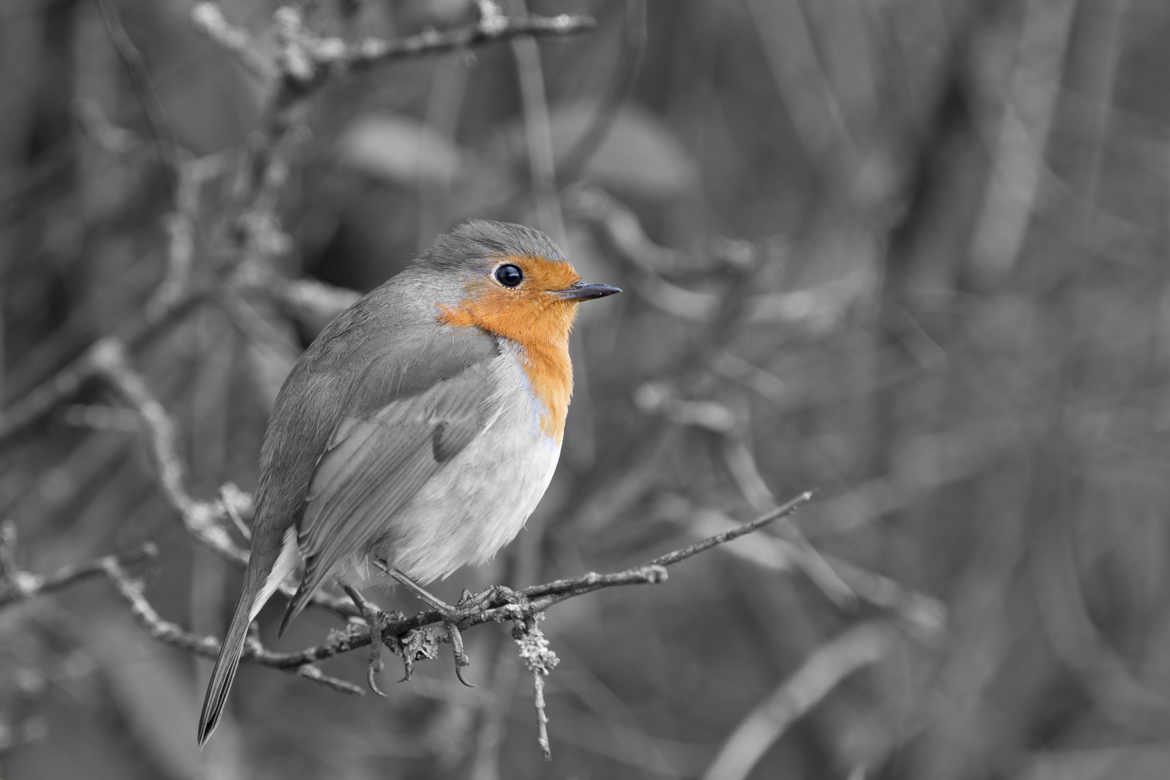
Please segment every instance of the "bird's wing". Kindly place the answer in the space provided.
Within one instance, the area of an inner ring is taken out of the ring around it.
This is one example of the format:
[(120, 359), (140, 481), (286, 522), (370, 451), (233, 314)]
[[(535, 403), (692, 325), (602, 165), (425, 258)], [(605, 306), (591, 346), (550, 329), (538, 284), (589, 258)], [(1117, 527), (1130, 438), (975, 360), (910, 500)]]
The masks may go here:
[(298, 543), (306, 564), (301, 586), (286, 610), (284, 625), (295, 616), (339, 560), (360, 551), (386, 531), (386, 526), (418, 489), (487, 427), (499, 410), (499, 398), (492, 391), (491, 358), (495, 353), (493, 341), (491, 351), (476, 350), (478, 360), (463, 363), (456, 372), (440, 371), (429, 384), (418, 379), (435, 371), (436, 363), (415, 365), (407, 382), (400, 381), (403, 365), (400, 354), (393, 357), (394, 374), (376, 360), (365, 372), (352, 397), (351, 414), (340, 419), (315, 467), (298, 530)]

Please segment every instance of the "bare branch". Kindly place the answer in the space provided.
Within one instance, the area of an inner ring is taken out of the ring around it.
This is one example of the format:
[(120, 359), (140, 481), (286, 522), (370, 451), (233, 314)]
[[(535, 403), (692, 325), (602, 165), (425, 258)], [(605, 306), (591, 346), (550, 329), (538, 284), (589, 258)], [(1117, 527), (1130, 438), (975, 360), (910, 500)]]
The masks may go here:
[[(469, 606), (460, 609), (455, 621), (460, 629), (487, 623), (530, 621), (560, 601), (607, 588), (640, 584), (659, 584), (667, 579), (665, 567), (754, 531), (792, 513), (810, 499), (811, 494), (805, 493), (781, 507), (732, 531), (722, 533), (685, 548), (668, 553), (643, 566), (606, 574), (590, 573), (574, 578), (556, 580), (514, 592), (504, 589), (491, 589), (468, 600)], [(65, 569), (40, 584), (21, 587), (20, 594), (7, 600), (0, 596), (0, 605), (38, 593), (65, 587), (89, 576), (104, 573), (113, 581), (119, 593), (130, 605), (135, 617), (154, 638), (206, 657), (216, 657), (221, 643), (213, 637), (195, 635), (162, 618), (144, 596), (141, 583), (126, 575), (124, 565), (153, 554), (153, 546), (149, 545), (140, 552), (126, 556), (108, 556), (95, 562)], [(293, 652), (273, 652), (254, 640), (245, 651), (244, 660), (283, 670), (294, 670), (310, 679), (352, 693), (356, 687), (328, 677), (318, 670), (301, 671), (305, 666), (370, 645), (371, 637), (368, 629), (351, 622), (345, 631), (334, 631), (324, 643)], [(444, 616), (435, 610), (426, 610), (409, 617), (387, 621), (381, 639), (392, 647), (399, 647), (410, 632), (444, 622)], [(437, 641), (446, 641), (445, 633)]]
[(417, 35), (393, 41), (371, 39), (345, 49), (338, 59), (343, 66), (355, 70), (370, 67), (394, 60), (443, 52), (526, 36), (553, 37), (572, 35), (593, 29), (596, 23), (591, 17), (583, 15), (562, 14), (550, 17), (533, 15), (517, 18), (502, 16), (481, 19), (477, 24), (441, 31), (426, 31)]
[[(531, 190), (539, 222), (538, 226), (547, 232), (557, 241), (565, 241), (565, 227), (556, 184), (556, 167), (544, 73), (540, 50), (534, 38), (525, 36), (512, 39), (510, 43), (516, 67), (521, 99)], [(495, 29), (506, 22), (493, 2), (481, 2), (481, 25)], [(512, 0), (512, 5), (527, 15), (527, 0)]]
[(118, 9), (108, 0), (97, 0), (97, 6), (111, 43), (123, 64), (134, 86), (135, 95), (139, 102), (159, 157), (173, 165), (177, 160), (179, 153), (176, 141), (170, 129), (165, 110), (151, 81), (143, 55), (131, 38), (122, 21)]
[[(573, 578), (560, 579), (514, 591), (503, 588), (493, 588), (471, 597), (453, 616), (453, 622), (462, 630), (481, 624), (529, 620), (562, 601), (606, 588), (666, 582), (666, 568), (707, 550), (753, 532), (794, 512), (811, 499), (811, 493), (807, 492), (737, 529), (715, 535), (693, 545), (665, 554), (641, 566), (606, 574), (592, 572)], [(265, 664), (288, 668), (319, 661), (369, 645), (371, 635), (367, 632), (355, 635), (351, 632), (335, 635), (324, 643), (286, 654), (275, 654)], [(443, 622), (446, 618), (436, 610), (426, 610), (412, 616), (386, 621), (381, 639), (393, 648), (410, 632)]]
[(193, 288), (163, 305), (147, 309), (142, 316), (123, 329), (120, 334), (107, 336), (99, 340), (77, 358), (65, 366), (51, 378), (28, 393), (0, 415), (0, 450), (47, 418), (54, 410), (77, 394), (98, 371), (98, 357), (109, 351), (135, 350), (163, 335), (170, 326), (180, 320), (198, 303), (206, 297), (209, 291), (203, 288)]
[(58, 591), (90, 577), (105, 575), (110, 565), (125, 566), (132, 565), (157, 556), (157, 547), (150, 542), (135, 550), (124, 553), (110, 555), (88, 562), (66, 566), (49, 575), (37, 575), (16, 569), (5, 572), (7, 582), (0, 592), (0, 609), (15, 603)]
[(771, 745), (779, 739), (792, 724), (818, 703), (850, 674), (885, 657), (895, 645), (898, 635), (890, 626), (880, 623), (864, 623), (854, 627), (817, 649), (793, 675), (786, 680), (748, 715), (725, 741), (719, 753), (703, 776), (708, 780), (736, 780), (746, 778)]
[[(94, 364), (103, 377), (120, 393), (145, 423), (150, 439), (151, 451), (161, 489), (165, 498), (179, 513), (186, 529), (194, 539), (223, 557), (239, 564), (247, 563), (248, 552), (234, 542), (227, 530), (227, 524), (231, 522), (231, 511), (221, 502), (202, 501), (193, 497), (186, 486), (186, 469), (179, 454), (178, 440), (173, 421), (160, 402), (154, 397), (141, 376), (130, 365), (124, 348), (117, 343), (105, 344), (95, 357)], [(313, 598), (313, 603), (326, 608), (343, 617), (353, 617), (356, 613), (348, 601), (319, 591)], [(281, 590), (289, 596), (296, 589), (286, 583)], [(231, 489), (224, 494), (241, 498), (242, 491)]]
[(812, 499), (812, 491), (807, 491), (783, 505), (744, 525), (710, 537), (680, 550), (671, 552), (652, 560), (650, 565), (669, 566), (718, 545), (724, 544), (739, 537), (753, 532), (775, 521), (790, 515)]
[[(195, 635), (162, 618), (146, 598), (142, 583), (127, 574), (120, 560), (112, 556), (101, 560), (101, 571), (111, 580), (120, 596), (126, 600), (134, 617), (151, 637), (168, 644), (185, 649), (205, 657), (214, 658), (218, 656), (221, 642), (212, 637)], [(298, 675), (345, 693), (362, 695), (362, 690), (357, 686), (342, 680), (326, 675), (310, 663), (291, 669)], [(245, 650), (245, 657), (259, 664), (274, 666), (270, 661), (272, 654), (257, 641), (251, 640)], [(285, 670), (289, 667), (276, 666)]]
[(275, 76), (276, 72), (271, 62), (260, 54), (259, 47), (248, 32), (229, 23), (217, 2), (201, 2), (192, 9), (191, 18), (198, 29), (237, 58), (244, 67), (254, 76), (267, 79)]
[[(764, 535), (751, 547), (728, 548), (729, 552), (749, 562), (775, 570), (799, 569), (816, 582), (835, 603), (841, 603), (840, 596), (844, 595), (895, 614), (921, 638), (928, 641), (937, 638), (947, 622), (947, 609), (937, 599), (911, 589), (890, 578), (836, 557), (823, 555), (801, 539), (788, 539), (773, 535)], [(720, 528), (739, 529), (725, 513), (712, 510), (688, 509), (689, 503), (680, 501), (676, 506), (673, 502), (667, 509), (668, 513), (679, 515), (689, 512), (694, 516), (692, 526), (697, 533), (709, 533)], [(813, 574), (823, 566), (844, 586), (844, 591), (834, 591), (825, 580)]]

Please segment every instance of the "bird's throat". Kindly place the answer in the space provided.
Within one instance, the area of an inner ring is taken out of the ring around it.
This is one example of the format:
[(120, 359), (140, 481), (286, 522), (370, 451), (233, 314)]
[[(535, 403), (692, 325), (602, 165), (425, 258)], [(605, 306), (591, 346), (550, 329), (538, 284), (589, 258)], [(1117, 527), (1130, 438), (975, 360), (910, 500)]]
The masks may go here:
[(573, 385), (572, 368), (568, 347), (569, 334), (576, 311), (576, 304), (559, 301), (554, 299), (519, 301), (505, 293), (495, 291), (466, 299), (457, 307), (440, 306), (439, 323), (460, 327), (478, 327), (490, 333), (507, 339), (518, 347), (517, 352), (534, 395), (543, 407), (540, 423), (543, 432), (558, 441), (562, 438)]

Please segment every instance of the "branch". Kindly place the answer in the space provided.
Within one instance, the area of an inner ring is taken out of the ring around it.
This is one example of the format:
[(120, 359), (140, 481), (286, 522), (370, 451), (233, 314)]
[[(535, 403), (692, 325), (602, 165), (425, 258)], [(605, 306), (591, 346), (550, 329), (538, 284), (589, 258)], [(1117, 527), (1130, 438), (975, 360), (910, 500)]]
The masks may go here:
[[(179, 454), (178, 439), (173, 421), (160, 402), (153, 396), (142, 376), (131, 367), (124, 348), (115, 343), (106, 345), (95, 356), (94, 363), (98, 371), (124, 398), (145, 423), (150, 439), (151, 453), (164, 497), (179, 514), (186, 529), (193, 538), (219, 555), (238, 564), (247, 563), (249, 553), (234, 542), (226, 527), (237, 507), (228, 507), (225, 501), (204, 501), (194, 498), (188, 489), (186, 468)], [(348, 601), (318, 591), (312, 602), (346, 618), (357, 614)], [(286, 595), (291, 595), (296, 589), (286, 583), (281, 589)], [(230, 496), (241, 492), (229, 489), (224, 495)]]
[(197, 28), (213, 41), (229, 52), (253, 75), (260, 78), (273, 78), (276, 74), (273, 64), (260, 54), (256, 43), (248, 32), (229, 23), (217, 2), (201, 2), (192, 9), (191, 18)]
[(534, 15), (513, 18), (499, 14), (482, 15), (476, 23), (441, 31), (431, 30), (396, 40), (368, 39), (352, 45), (339, 37), (321, 36), (306, 27), (302, 11), (289, 5), (277, 9), (272, 22), (278, 50), (272, 62), (258, 57), (252, 35), (228, 23), (217, 2), (202, 2), (192, 10), (193, 23), (212, 39), (238, 58), (248, 69), (273, 83), (258, 139), (251, 149), (245, 195), (246, 206), (240, 220), (242, 257), (272, 255), (282, 244), (283, 235), (273, 217), (274, 194), (284, 176), (283, 142), (307, 99), (335, 77), (402, 59), (418, 57), (528, 36), (566, 36), (594, 28), (596, 22), (588, 16), (565, 14), (550, 17)]
[[(455, 622), (461, 630), (486, 623), (531, 621), (558, 602), (607, 588), (641, 584), (659, 584), (667, 579), (666, 567), (757, 530), (796, 511), (812, 497), (807, 493), (745, 525), (659, 557), (642, 566), (607, 574), (590, 573), (574, 578), (556, 580), (515, 592), (494, 588), (468, 600), (473, 605), (460, 610)], [(22, 574), (13, 577), (14, 589), (0, 596), (0, 607), (60, 589), (92, 576), (105, 575), (130, 606), (134, 617), (154, 639), (214, 659), (220, 651), (220, 641), (213, 637), (193, 634), (162, 618), (145, 597), (142, 584), (125, 573), (125, 566), (156, 555), (156, 548), (149, 544), (132, 553), (106, 556), (93, 562), (67, 567), (48, 577)], [(347, 630), (333, 632), (325, 643), (292, 652), (273, 652), (254, 639), (249, 642), (242, 660), (297, 674), (340, 691), (361, 694), (359, 687), (324, 674), (315, 663), (370, 645), (370, 630), (351, 623)], [(411, 632), (444, 622), (444, 617), (433, 609), (409, 617), (390, 621), (383, 630), (381, 640), (398, 649)], [(182, 472), (171, 462), (166, 482), (180, 479)], [(157, 459), (169, 460), (170, 454), (161, 450), (157, 435), (154, 444)], [(172, 486), (167, 493), (182, 497), (187, 495), (181, 486)], [(138, 399), (150, 405), (150, 399)]]
[[(913, 590), (888, 577), (869, 570), (843, 559), (821, 554), (801, 537), (790, 539), (775, 535), (767, 535), (760, 538), (754, 546), (728, 549), (734, 554), (746, 561), (774, 570), (800, 569), (836, 603), (842, 604), (841, 595), (848, 594), (850, 601), (856, 600), (898, 616), (914, 634), (927, 643), (938, 639), (947, 622), (947, 608), (935, 598)], [(693, 508), (688, 501), (680, 500), (677, 504), (672, 503), (666, 511), (675, 515), (692, 514), (692, 529), (697, 533), (707, 533), (734, 522), (722, 512)], [(826, 567), (845, 589), (827, 588), (828, 580), (812, 573)]]
[[(617, 572), (602, 574), (590, 572), (575, 578), (560, 579), (514, 591), (504, 588), (492, 588), (466, 599), (457, 610), (453, 622), (462, 630), (485, 623), (522, 622), (534, 618), (559, 602), (611, 587), (661, 583), (667, 580), (667, 568), (705, 551), (751, 533), (795, 512), (811, 499), (811, 493), (806, 492), (785, 504), (738, 528), (710, 537), (690, 546), (664, 554), (643, 565)], [(346, 633), (336, 635), (323, 643), (285, 654), (274, 653), (263, 663), (281, 668), (294, 668), (307, 663), (314, 663), (370, 645), (369, 630), (359, 634)], [(398, 647), (410, 632), (443, 623), (445, 618), (436, 610), (426, 610), (409, 617), (389, 620), (383, 628), (381, 639), (392, 647)]]
[(120, 334), (107, 336), (100, 339), (51, 378), (28, 393), (0, 415), (0, 451), (48, 417), (56, 408), (76, 395), (97, 372), (99, 356), (111, 350), (136, 350), (158, 338), (208, 295), (209, 290), (196, 288), (168, 301), (163, 305), (147, 308), (142, 316), (123, 329)]
[(704, 780), (740, 780), (749, 776), (752, 770), (767, 751), (793, 723), (816, 705), (849, 675), (863, 667), (880, 661), (896, 646), (897, 634), (889, 626), (879, 623), (861, 623), (818, 648), (792, 676), (787, 679), (746, 717), (726, 740), (717, 756), (704, 774)]
[[(318, 329), (359, 297), (357, 293), (307, 279), (291, 280), (282, 277), (268, 280), (262, 285), (235, 278), (228, 287), (196, 285), (184, 289), (164, 282), (137, 319), (120, 329), (118, 333), (100, 338), (50, 378), (26, 393), (8, 408), (0, 410), (0, 453), (4, 452), (76, 395), (103, 370), (102, 361), (111, 353), (131, 354), (152, 343), (165, 334), (199, 304), (236, 292), (249, 297), (262, 297), (274, 299), (287, 314)], [(185, 239), (179, 236), (171, 238), (181, 248), (185, 246)]]
[[(142, 583), (127, 574), (120, 560), (115, 557), (103, 558), (101, 571), (111, 580), (120, 596), (126, 600), (134, 617), (151, 637), (167, 644), (182, 648), (208, 658), (218, 657), (221, 643), (213, 637), (196, 635), (185, 631), (177, 625), (163, 619), (145, 597)], [(339, 691), (352, 694), (363, 695), (359, 687), (345, 681), (326, 675), (310, 663), (293, 670), (298, 675)], [(270, 652), (253, 638), (245, 649), (245, 657), (257, 663), (269, 665)]]
[(113, 554), (84, 563), (66, 566), (49, 575), (37, 575), (14, 568), (4, 573), (9, 584), (0, 592), (0, 610), (17, 602), (31, 599), (66, 588), (78, 582), (92, 577), (105, 575), (110, 566), (122, 566), (133, 565), (157, 556), (157, 547), (152, 543), (146, 543), (136, 550), (119, 554)]
[(200, 542), (229, 559), (246, 560), (248, 554), (237, 546), (219, 523), (223, 513), (216, 505), (194, 499), (186, 487), (187, 471), (178, 453), (178, 441), (174, 423), (161, 404), (151, 393), (142, 377), (130, 366), (125, 350), (119, 343), (103, 344), (92, 358), (97, 370), (124, 398), (143, 420), (150, 435), (151, 455), (155, 465), (160, 486), (166, 499), (180, 514), (188, 531)]
[[(492, 588), (467, 600), (470, 606), (459, 609), (455, 622), (461, 630), (486, 623), (521, 622), (531, 620), (561, 601), (611, 587), (661, 583), (667, 580), (667, 567), (757, 530), (796, 511), (812, 498), (807, 492), (782, 506), (745, 525), (659, 557), (644, 565), (613, 573), (601, 574), (593, 572), (574, 578), (555, 580), (514, 592), (504, 588)], [(59, 589), (89, 576), (104, 574), (113, 581), (119, 593), (130, 605), (135, 617), (154, 638), (212, 659), (219, 654), (220, 642), (213, 637), (195, 635), (162, 618), (144, 596), (141, 583), (126, 575), (124, 565), (153, 554), (153, 545), (147, 545), (142, 551), (126, 556), (108, 556), (92, 563), (65, 569), (45, 580), (46, 584), (34, 589), (24, 588), (28, 595)], [(326, 642), (294, 652), (271, 651), (253, 639), (246, 648), (243, 660), (282, 670), (293, 670), (308, 678), (351, 693), (356, 687), (323, 675), (313, 664), (370, 645), (370, 631), (351, 623), (346, 630), (333, 632)], [(399, 647), (410, 632), (443, 623), (445, 617), (435, 610), (426, 610), (409, 617), (388, 621), (380, 638), (392, 647)]]
[(522, 17), (486, 16), (475, 24), (442, 31), (428, 30), (413, 36), (392, 41), (370, 39), (344, 49), (340, 56), (324, 59), (325, 64), (331, 64), (330, 59), (345, 68), (356, 70), (371, 67), (394, 60), (432, 54), (528, 36), (543, 37), (571, 35), (594, 29), (596, 21), (587, 15), (562, 14), (550, 17), (531, 15)]
[(666, 554), (650, 562), (654, 565), (668, 566), (716, 546), (753, 532), (777, 520), (791, 515), (799, 508), (812, 499), (812, 493), (807, 491), (782, 506), (747, 524), (707, 538), (688, 547)]

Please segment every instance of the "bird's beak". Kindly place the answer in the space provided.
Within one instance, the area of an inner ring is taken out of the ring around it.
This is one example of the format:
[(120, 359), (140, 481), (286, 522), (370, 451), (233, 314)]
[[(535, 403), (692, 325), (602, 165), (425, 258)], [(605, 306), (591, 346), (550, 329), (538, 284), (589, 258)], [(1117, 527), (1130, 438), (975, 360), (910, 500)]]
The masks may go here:
[(553, 294), (566, 301), (581, 301), (595, 299), (623, 292), (619, 287), (598, 283), (576, 282), (566, 289), (553, 291)]

